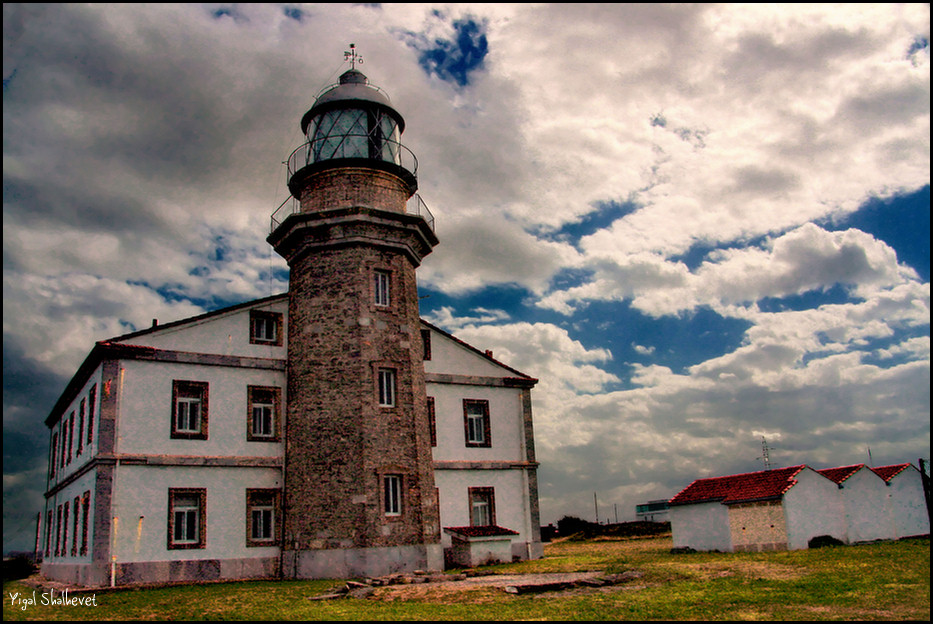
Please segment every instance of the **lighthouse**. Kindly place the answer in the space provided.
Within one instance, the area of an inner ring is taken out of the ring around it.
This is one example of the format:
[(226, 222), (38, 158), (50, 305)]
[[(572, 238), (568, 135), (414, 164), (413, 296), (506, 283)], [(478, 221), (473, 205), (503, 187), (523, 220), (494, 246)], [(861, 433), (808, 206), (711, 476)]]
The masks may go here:
[(290, 266), (288, 299), (289, 341), (287, 358), (282, 563), (284, 576), (300, 578), (371, 576), (393, 572), (444, 568), (437, 497), (434, 480), (415, 270), (439, 241), (424, 210), (409, 212), (409, 204), (421, 205), (417, 195), (417, 159), (400, 141), (406, 124), (387, 96), (356, 68), (358, 57), (351, 45), (351, 68), (340, 76), (339, 83), (323, 91), (300, 120), (304, 142), (288, 159), (288, 186), (296, 209), (275, 226), (267, 240)]

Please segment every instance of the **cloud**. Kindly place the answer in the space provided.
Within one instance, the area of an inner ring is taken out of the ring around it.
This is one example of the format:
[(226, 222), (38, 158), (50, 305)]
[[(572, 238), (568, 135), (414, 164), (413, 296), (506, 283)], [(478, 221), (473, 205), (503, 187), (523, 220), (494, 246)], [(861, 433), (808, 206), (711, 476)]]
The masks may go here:
[[(929, 184), (929, 7), (924, 5), (498, 4), (474, 5), (389, 4), (247, 5), (13, 5), (4, 10), (4, 438), (22, 449), (4, 481), (23, 484), (45, 457), (36, 424), (96, 340), (286, 290), (287, 266), (268, 248), (269, 216), (287, 195), (283, 160), (303, 141), (297, 124), (321, 88), (336, 81), (350, 41), (364, 58), (363, 71), (388, 94), (408, 123), (402, 140), (418, 156), (419, 193), (437, 219), (438, 246), (419, 268), (419, 281), (437, 295), (421, 303), (428, 319), (540, 380), (534, 392), (543, 520), (591, 509), (593, 493), (626, 506), (674, 494), (692, 479), (760, 466), (760, 434), (766, 431), (774, 463), (855, 463), (870, 439), (874, 455), (901, 462), (929, 451), (929, 281), (929, 241), (906, 262), (894, 227), (881, 235), (864, 225), (830, 232), (869, 203), (907, 224), (915, 222), (890, 204)], [(20, 390), (30, 379), (43, 399), (30, 402)], [(497, 297), (505, 287), (521, 295), (512, 304)]]

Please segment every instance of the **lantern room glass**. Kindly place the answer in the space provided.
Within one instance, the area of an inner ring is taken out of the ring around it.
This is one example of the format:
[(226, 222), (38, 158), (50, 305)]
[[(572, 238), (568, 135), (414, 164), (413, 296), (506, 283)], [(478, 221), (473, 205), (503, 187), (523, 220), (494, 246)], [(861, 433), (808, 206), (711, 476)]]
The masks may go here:
[(399, 143), (400, 134), (396, 120), (382, 111), (351, 108), (343, 108), (325, 112), (315, 118), (308, 128), (308, 139), (310, 146), (310, 162), (319, 162), (333, 159), (352, 158), (360, 158), (373, 159), (400, 164)]

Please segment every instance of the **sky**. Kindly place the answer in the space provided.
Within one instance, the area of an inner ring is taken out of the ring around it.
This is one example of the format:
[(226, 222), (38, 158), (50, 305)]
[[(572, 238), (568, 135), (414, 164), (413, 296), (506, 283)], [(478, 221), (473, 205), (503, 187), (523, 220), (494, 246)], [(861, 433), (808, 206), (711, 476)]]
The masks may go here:
[(419, 194), (434, 215), (440, 243), (418, 270), (423, 318), (540, 381), (532, 392), (542, 524), (568, 516), (604, 521), (633, 521), (636, 504), (673, 496), (695, 479), (765, 469), (764, 446), (771, 466), (915, 463), (930, 458), (930, 31), (928, 4), (308, 4), (3, 5), (3, 549), (30, 549), (44, 492), (49, 437), (44, 419), (95, 341), (287, 291), (288, 267), (266, 244), (271, 214), (287, 197), (285, 159), (303, 142), (298, 123), (319, 92), (349, 67), (343, 57), (352, 42), (363, 60), (358, 68), (387, 93), (407, 122), (402, 141), (418, 158)]

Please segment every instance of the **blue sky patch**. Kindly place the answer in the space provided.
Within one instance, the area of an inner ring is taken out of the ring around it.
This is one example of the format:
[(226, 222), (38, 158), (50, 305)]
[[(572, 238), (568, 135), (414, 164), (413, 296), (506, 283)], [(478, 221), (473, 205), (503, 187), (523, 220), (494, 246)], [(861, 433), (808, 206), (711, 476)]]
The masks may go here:
[(930, 281), (930, 186), (927, 185), (917, 191), (887, 199), (873, 198), (863, 204), (859, 209), (842, 220), (821, 222), (821, 226), (830, 231), (839, 231), (855, 228), (872, 235), (890, 246), (896, 252), (899, 263), (906, 264), (915, 269), (924, 282)]
[(488, 42), (485, 34), (486, 26), (484, 22), (471, 19), (461, 19), (453, 22), (454, 36), (453, 40), (435, 39), (430, 48), (420, 50), (419, 63), (428, 74), (433, 74), (444, 80), (462, 87), (468, 84), (470, 72), (481, 68), (488, 51)]

